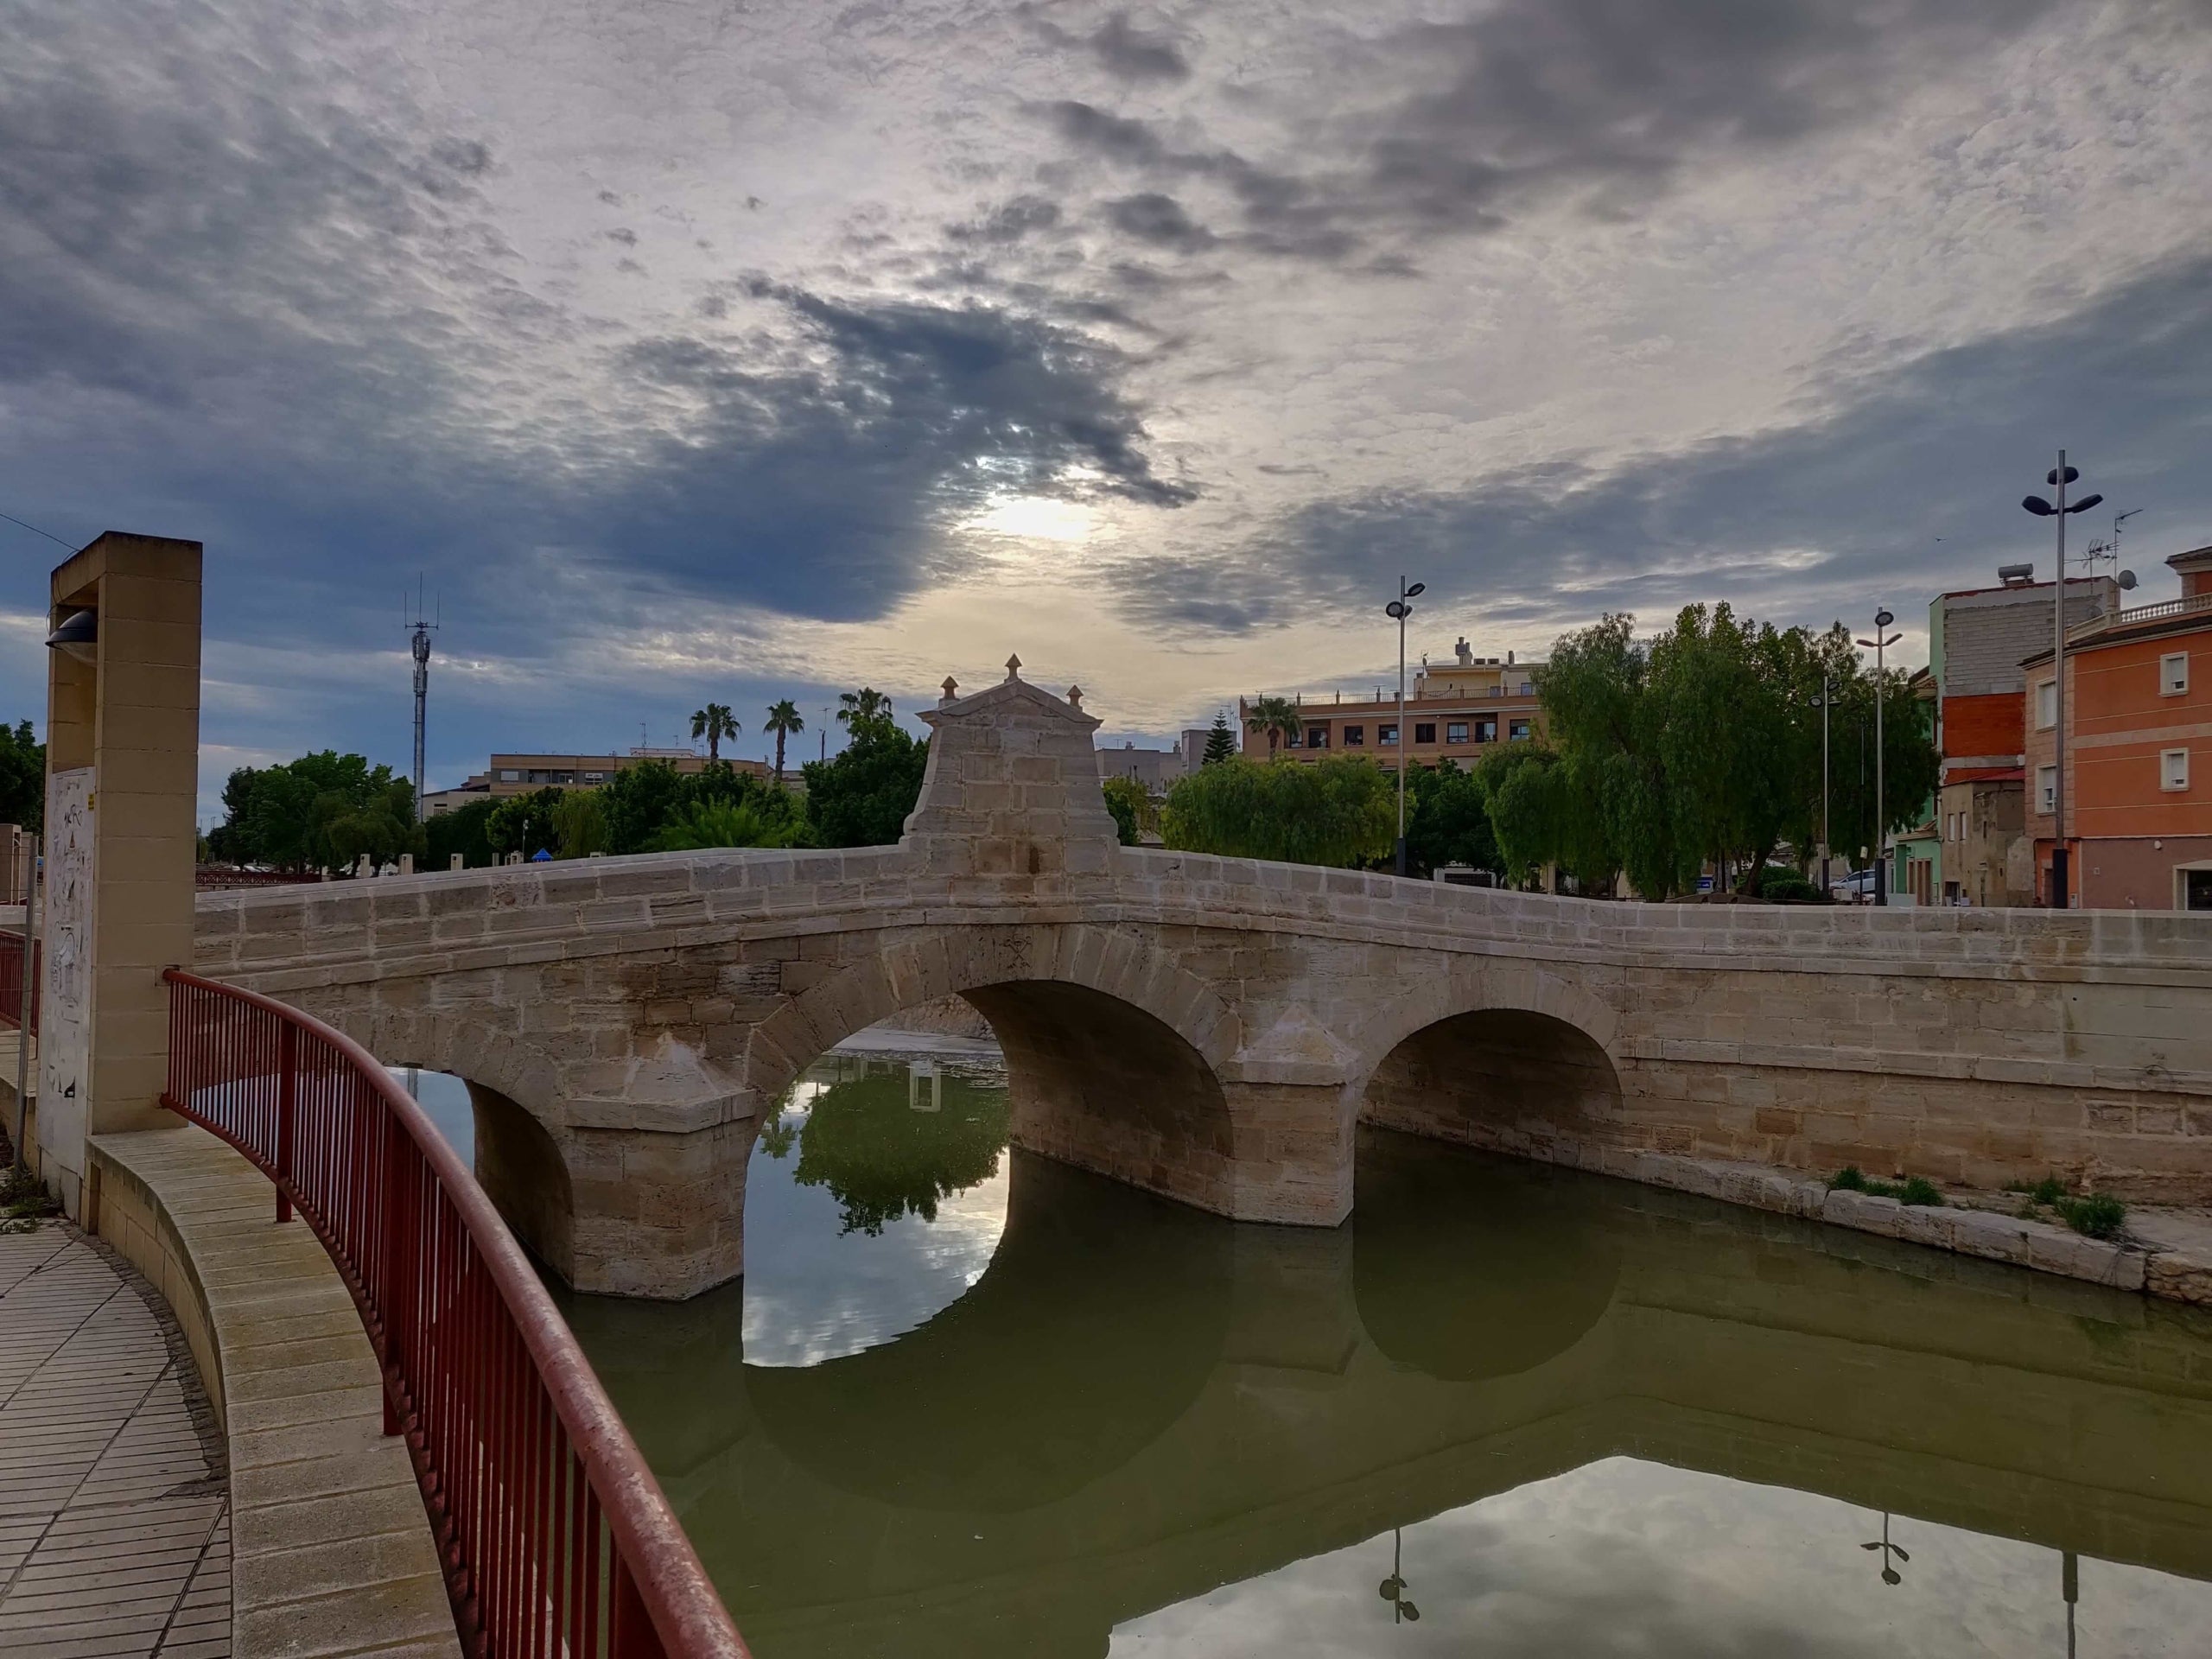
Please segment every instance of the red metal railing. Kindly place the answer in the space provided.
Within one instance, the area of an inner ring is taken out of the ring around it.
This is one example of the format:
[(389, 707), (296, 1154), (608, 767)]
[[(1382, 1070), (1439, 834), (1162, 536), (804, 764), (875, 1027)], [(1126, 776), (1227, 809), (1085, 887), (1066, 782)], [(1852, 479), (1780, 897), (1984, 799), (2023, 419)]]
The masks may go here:
[(321, 1241), (353, 1294), (384, 1370), (385, 1432), (404, 1433), (430, 1513), (465, 1645), (486, 1659), (537, 1655), (550, 1659), (741, 1659), (747, 1650), (679, 1525), (562, 1318), (490, 1201), (412, 1099), (357, 1045), (325, 1025), (268, 998), (170, 969), (170, 1064), (164, 1104), (233, 1145), (275, 1182), (280, 1221), (296, 1210)]
[[(15, 1030), (20, 1023), (22, 1006), (24, 940), (20, 931), (0, 925), (0, 1027)], [(43, 957), (44, 940), (35, 942), (32, 950), (34, 982), (29, 1024), (35, 1035), (39, 1028), (39, 1008), (41, 999), (37, 994), (35, 974)]]

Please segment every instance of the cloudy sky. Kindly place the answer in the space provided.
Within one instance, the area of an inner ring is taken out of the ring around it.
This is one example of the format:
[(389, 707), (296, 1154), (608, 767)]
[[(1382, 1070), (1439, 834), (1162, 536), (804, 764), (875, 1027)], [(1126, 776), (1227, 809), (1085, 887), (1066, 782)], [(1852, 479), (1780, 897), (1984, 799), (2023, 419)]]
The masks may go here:
[[(1414, 649), (1541, 652), (1560, 630), (1624, 607), (1653, 626), (1692, 598), (1815, 624), (1888, 602), (1918, 634), (1929, 594), (2050, 550), (2016, 504), (2062, 442), (2131, 520), (2126, 549), (2152, 598), (2172, 589), (2160, 558), (2212, 536), (2212, 29), (2209, 0), (1382, 0), (1122, 9), (1090, 3), (763, 0), (11, 0), (0, 66), (0, 510), (74, 544), (111, 526), (202, 538), (208, 550), (206, 774), (331, 744), (403, 762), (410, 715), (402, 599), (421, 574), (443, 612), (433, 686), (432, 785), (456, 782), (492, 749), (664, 744), (705, 697), (735, 704), (754, 754), (761, 706), (868, 681), (912, 710), (949, 671), (975, 687), (1015, 651), (1043, 683), (1082, 683), (1111, 736), (1166, 736), (1243, 690), (1370, 687), (1389, 675), (1395, 643), (1378, 610), (1401, 568), (1430, 584)], [(0, 688), (10, 712), (41, 710), (43, 574), (63, 550), (1, 522)]]

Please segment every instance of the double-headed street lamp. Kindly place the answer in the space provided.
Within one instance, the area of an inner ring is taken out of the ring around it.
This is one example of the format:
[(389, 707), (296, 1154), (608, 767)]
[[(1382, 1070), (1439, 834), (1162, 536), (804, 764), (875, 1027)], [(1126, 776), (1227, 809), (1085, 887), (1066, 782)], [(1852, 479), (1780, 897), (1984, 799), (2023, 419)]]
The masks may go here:
[(1877, 674), (1875, 684), (1875, 752), (1877, 779), (1877, 810), (1874, 829), (1874, 846), (1876, 856), (1874, 905), (1885, 907), (1887, 903), (1884, 741), (1883, 730), (1885, 650), (1888, 645), (1897, 643), (1903, 634), (1885, 634), (1885, 631), (1894, 622), (1894, 615), (1885, 608), (1877, 608), (1874, 639), (1857, 639), (1858, 645), (1874, 649), (1877, 653)]
[(2055, 487), (2056, 502), (2030, 493), (2020, 505), (2033, 515), (2056, 519), (2056, 580), (2055, 583), (2053, 852), (2049, 899), (2050, 908), (2069, 908), (2069, 857), (2065, 840), (2065, 644), (2066, 518), (2070, 514), (2087, 511), (2102, 502), (2101, 493), (2092, 493), (2070, 505), (2066, 499), (2066, 486), (2079, 480), (2079, 470), (2066, 464), (2064, 450), (2060, 449), (2057, 466), (2047, 474), (2047, 483)]
[(1399, 639), (1397, 699), (1398, 721), (1396, 731), (1398, 798), (1395, 874), (1402, 878), (1408, 874), (1405, 827), (1406, 774), (1408, 766), (1405, 717), (1405, 657), (1406, 620), (1413, 611), (1408, 601), (1425, 591), (1425, 583), (1416, 582), (1408, 586), (1402, 574), (1397, 598), (1386, 607), (1386, 613), (1397, 621)]

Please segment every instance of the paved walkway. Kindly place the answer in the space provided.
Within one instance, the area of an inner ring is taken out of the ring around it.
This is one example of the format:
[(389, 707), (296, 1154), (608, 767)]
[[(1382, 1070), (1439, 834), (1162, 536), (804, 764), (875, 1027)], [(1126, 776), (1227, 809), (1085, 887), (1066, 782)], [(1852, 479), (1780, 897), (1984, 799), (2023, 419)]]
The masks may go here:
[(0, 1655), (57, 1659), (226, 1659), (231, 1651), (231, 1551), (228, 1490), (221, 1441), (182, 1338), (149, 1285), (116, 1255), (65, 1225), (48, 1223), (33, 1235), (0, 1236)]

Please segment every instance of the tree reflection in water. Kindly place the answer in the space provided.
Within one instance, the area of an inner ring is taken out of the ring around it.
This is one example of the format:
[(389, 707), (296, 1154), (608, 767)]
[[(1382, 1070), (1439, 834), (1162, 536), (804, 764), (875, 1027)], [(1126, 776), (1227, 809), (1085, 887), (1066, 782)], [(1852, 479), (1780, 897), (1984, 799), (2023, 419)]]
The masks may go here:
[[(796, 1140), (798, 1159), (792, 1178), (800, 1185), (825, 1188), (841, 1205), (842, 1232), (880, 1235), (886, 1224), (912, 1215), (934, 1222), (939, 1201), (986, 1181), (996, 1173), (1008, 1136), (1009, 1107), (1002, 1079), (942, 1066), (910, 1078), (908, 1065), (895, 1063), (880, 1071), (864, 1062), (861, 1072), (821, 1084), (796, 1131), (788, 1114), (762, 1130), (759, 1148), (774, 1159), (785, 1158)], [(930, 1106), (920, 1105), (914, 1084), (930, 1081)]]

